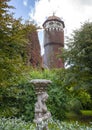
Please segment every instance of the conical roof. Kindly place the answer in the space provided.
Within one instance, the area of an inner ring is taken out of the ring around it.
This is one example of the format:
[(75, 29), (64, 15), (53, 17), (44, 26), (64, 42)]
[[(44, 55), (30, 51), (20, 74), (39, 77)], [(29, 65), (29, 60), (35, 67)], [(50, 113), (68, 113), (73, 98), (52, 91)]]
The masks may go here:
[(62, 23), (63, 25), (63, 27), (65, 27), (64, 22), (58, 17), (54, 15), (50, 16), (45, 20), (45, 22), (43, 23), (43, 27), (44, 26), (46, 22), (51, 21), (58, 21)]

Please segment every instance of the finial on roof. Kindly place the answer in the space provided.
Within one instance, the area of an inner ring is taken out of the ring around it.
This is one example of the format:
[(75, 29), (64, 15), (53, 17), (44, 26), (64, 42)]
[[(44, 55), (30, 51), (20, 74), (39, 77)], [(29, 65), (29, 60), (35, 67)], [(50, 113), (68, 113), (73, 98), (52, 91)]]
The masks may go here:
[(56, 12), (54, 11), (53, 11), (53, 15), (54, 17)]

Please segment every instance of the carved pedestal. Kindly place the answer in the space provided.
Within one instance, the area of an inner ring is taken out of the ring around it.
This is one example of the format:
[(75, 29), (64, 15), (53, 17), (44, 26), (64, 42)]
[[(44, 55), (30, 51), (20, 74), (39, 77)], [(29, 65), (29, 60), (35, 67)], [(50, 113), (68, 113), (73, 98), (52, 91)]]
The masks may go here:
[(48, 95), (46, 91), (48, 84), (52, 83), (51, 82), (50, 80), (40, 79), (33, 79), (35, 80), (31, 80), (31, 83), (35, 85), (35, 89), (37, 96), (37, 102), (35, 104), (35, 117), (34, 122), (35, 122), (37, 126), (36, 130), (48, 130), (48, 121), (47, 123), (48, 120), (51, 116), (50, 112), (48, 111), (45, 103), (48, 97)]

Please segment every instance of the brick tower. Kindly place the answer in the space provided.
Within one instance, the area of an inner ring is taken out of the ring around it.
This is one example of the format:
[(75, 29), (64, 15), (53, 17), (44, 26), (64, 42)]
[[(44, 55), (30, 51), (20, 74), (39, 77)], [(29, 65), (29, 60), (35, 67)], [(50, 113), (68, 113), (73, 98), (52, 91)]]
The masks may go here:
[(44, 66), (50, 69), (53, 68), (63, 68), (64, 66), (64, 62), (63, 64), (62, 58), (58, 58), (59, 53), (61, 56), (61, 49), (59, 49), (64, 47), (64, 30), (63, 30), (65, 26), (63, 21), (58, 17), (54, 15), (49, 17), (48, 17), (46, 21), (43, 23), (44, 33), (44, 47), (45, 51), (43, 59), (43, 62)]

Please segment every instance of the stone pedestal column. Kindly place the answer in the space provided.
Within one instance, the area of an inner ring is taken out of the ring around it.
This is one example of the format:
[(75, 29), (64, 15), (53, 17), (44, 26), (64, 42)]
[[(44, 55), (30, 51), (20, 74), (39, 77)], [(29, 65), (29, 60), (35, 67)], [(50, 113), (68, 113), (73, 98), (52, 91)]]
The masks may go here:
[(46, 91), (48, 84), (52, 83), (51, 82), (50, 80), (42, 79), (33, 79), (35, 80), (31, 80), (31, 83), (35, 85), (35, 89), (37, 96), (37, 102), (35, 104), (35, 116), (34, 123), (35, 121), (37, 128), (36, 126), (36, 130), (48, 130), (48, 123), (47, 122), (48, 120), (51, 116), (50, 112), (48, 111), (45, 103), (48, 97), (48, 95)]

